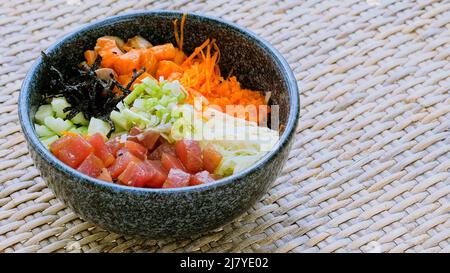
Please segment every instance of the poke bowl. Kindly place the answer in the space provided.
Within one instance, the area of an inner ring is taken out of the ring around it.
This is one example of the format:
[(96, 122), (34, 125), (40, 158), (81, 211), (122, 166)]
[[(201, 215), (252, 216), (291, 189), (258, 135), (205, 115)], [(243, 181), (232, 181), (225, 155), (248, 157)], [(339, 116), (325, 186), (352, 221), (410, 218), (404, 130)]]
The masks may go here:
[[(265, 193), (280, 173), (291, 148), (299, 113), (299, 98), (296, 80), (287, 62), (272, 46), (248, 30), (217, 18), (198, 14), (172, 11), (143, 11), (112, 17), (85, 26), (63, 38), (44, 52), (35, 62), (23, 82), (19, 99), (19, 119), (34, 163), (55, 195), (84, 219), (112, 232), (148, 239), (183, 238), (218, 228), (231, 221), (252, 207)], [(211, 129), (211, 124), (232, 124), (239, 124), (236, 135), (241, 135), (241, 128), (269, 136), (267, 143), (259, 139), (232, 141), (217, 141), (217, 132), (227, 134), (228, 130)], [(257, 120), (247, 112), (238, 117), (208, 106), (213, 102), (220, 105), (233, 104), (258, 105)], [(196, 120), (207, 131), (210, 140), (198, 139)], [(206, 105), (211, 111), (207, 117), (195, 118), (198, 109)], [(226, 123), (217, 122), (218, 117), (225, 117)], [(266, 124), (275, 117), (276, 123)]]

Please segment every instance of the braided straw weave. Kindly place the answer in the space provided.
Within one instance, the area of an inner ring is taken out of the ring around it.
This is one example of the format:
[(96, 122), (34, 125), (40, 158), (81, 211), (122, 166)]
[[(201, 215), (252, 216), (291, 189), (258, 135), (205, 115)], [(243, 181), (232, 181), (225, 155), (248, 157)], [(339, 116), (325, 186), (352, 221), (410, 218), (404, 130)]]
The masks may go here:
[[(66, 0), (38, 1), (14, 0), (1, 2), (0, 17), (0, 104), (0, 252), (183, 252), (188, 251), (211, 252), (365, 252), (372, 251), (395, 252), (450, 252), (450, 79), (450, 1), (289, 1), (176, 1), (104, 1)], [(286, 58), (295, 72), (301, 92), (301, 117), (294, 146), (283, 172), (265, 197), (241, 218), (213, 232), (185, 240), (143, 241), (110, 233), (82, 220), (56, 198), (43, 181), (28, 154), (17, 116), (17, 99), (21, 83), (27, 71), (39, 52), (79, 26), (104, 17), (141, 9), (178, 9), (205, 13), (233, 21), (255, 32), (273, 44)]]

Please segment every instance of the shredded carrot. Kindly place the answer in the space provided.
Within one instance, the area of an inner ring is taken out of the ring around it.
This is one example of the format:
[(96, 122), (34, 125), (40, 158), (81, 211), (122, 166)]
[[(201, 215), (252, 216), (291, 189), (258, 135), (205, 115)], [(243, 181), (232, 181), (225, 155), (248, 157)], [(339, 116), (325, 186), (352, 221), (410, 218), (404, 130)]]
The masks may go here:
[(196, 56), (202, 52), (205, 47), (210, 43), (210, 39), (208, 38), (203, 44), (196, 48), (192, 54), (183, 62), (183, 65), (188, 65)]
[[(220, 57), (220, 52), (215, 40), (207, 39), (203, 44), (196, 48), (192, 54), (185, 60), (182, 66), (184, 70), (180, 82), (185, 87), (189, 94), (187, 102), (193, 104), (194, 98), (202, 95), (206, 100), (208, 104), (218, 106), (225, 112), (229, 106), (244, 106), (240, 108), (232, 108), (235, 113), (227, 113), (238, 117), (257, 122), (259, 112), (267, 114), (270, 110), (267, 105), (264, 97), (260, 92), (242, 88), (236, 77), (232, 76), (225, 79), (221, 76), (218, 64)], [(253, 108), (247, 106), (254, 106)]]
[(178, 19), (176, 19), (173, 21), (174, 27), (174, 34), (176, 42), (177, 42), (178, 48), (181, 51), (183, 51), (184, 30), (184, 27), (186, 19), (187, 14), (185, 13), (184, 13), (181, 20), (180, 29), (180, 36), (178, 32), (178, 27), (177, 25)]
[(67, 136), (75, 136), (79, 135), (75, 133), (70, 131), (62, 131), (62, 133), (61, 131), (62, 135)]

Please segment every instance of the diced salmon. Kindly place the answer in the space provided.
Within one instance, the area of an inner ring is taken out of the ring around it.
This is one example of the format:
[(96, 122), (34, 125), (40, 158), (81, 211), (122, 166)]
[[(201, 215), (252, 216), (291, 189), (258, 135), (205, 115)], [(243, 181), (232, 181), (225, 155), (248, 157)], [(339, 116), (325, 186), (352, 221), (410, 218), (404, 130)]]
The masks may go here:
[(191, 176), (190, 180), (189, 185), (194, 186), (194, 185), (198, 185), (210, 183), (215, 181), (215, 180), (210, 174), (208, 171), (201, 171), (203, 172), (195, 173), (197, 174)]
[(92, 145), (79, 135), (65, 135), (51, 144), (50, 147), (50, 151), (60, 160), (64, 163), (73, 168), (77, 168), (85, 159), (85, 158), (95, 150)]
[(133, 49), (124, 54), (118, 55), (114, 60), (113, 68), (119, 76), (120, 75), (126, 75), (132, 73), (134, 69), (135, 70), (137, 71), (141, 69), (141, 50), (137, 50)]
[(176, 50), (172, 43), (168, 43), (166, 44), (154, 46), (150, 49), (152, 50), (154, 55), (158, 61), (165, 60), (175, 60)]
[(188, 172), (192, 173), (196, 173), (202, 171), (203, 167), (202, 152), (198, 141), (192, 140), (181, 140), (176, 142), (175, 147), (177, 156), (180, 160)]
[(113, 68), (115, 62), (117, 57), (123, 54), (123, 53), (117, 44), (116, 40), (110, 37), (102, 37), (98, 39), (95, 48), (95, 52), (102, 57), (102, 61), (101, 63), (102, 67)]
[(110, 140), (105, 143), (106, 147), (111, 154), (115, 157), (116, 157), (119, 150), (124, 147), (124, 144), (119, 142), (118, 138), (115, 138)]
[(220, 164), (222, 160), (222, 155), (210, 144), (204, 148), (202, 152), (203, 158), (203, 164), (205, 169), (210, 173), (214, 173), (214, 172)]
[(176, 62), (165, 60), (163, 60), (158, 63), (156, 73), (156, 77), (158, 80), (161, 76), (165, 79), (168, 79), (172, 74), (173, 73), (182, 73), (183, 71), (181, 67), (175, 63)]
[(152, 152), (151, 153), (148, 158), (152, 160), (160, 160), (163, 152), (168, 153), (175, 155), (175, 146), (166, 142), (164, 142), (161, 144)]
[(107, 167), (109, 166), (114, 162), (115, 158), (106, 145), (103, 137), (100, 133), (96, 133), (88, 138), (88, 142), (94, 147), (94, 154), (103, 161), (104, 165)]
[(118, 176), (118, 180), (121, 184), (136, 187), (145, 187), (148, 182), (152, 179), (153, 173), (149, 172), (143, 165), (143, 162), (135, 162), (131, 161), (127, 166), (123, 172)]
[(97, 176), (97, 178), (103, 180), (107, 182), (113, 182), (111, 177), (107, 168), (103, 168), (101, 171), (100, 175)]
[(105, 167), (101, 159), (100, 159), (92, 153), (90, 155), (86, 157), (86, 158), (77, 169), (79, 171), (87, 175), (95, 178), (101, 174), (103, 168), (105, 168)]
[(145, 71), (150, 74), (154, 74), (154, 73), (156, 70), (158, 61), (153, 52), (154, 51), (149, 48), (147, 49), (141, 49), (141, 61), (140, 65), (141, 67), (145, 67)]
[(186, 170), (179, 159), (174, 155), (170, 153), (164, 152), (163, 152), (161, 156), (161, 162), (163, 167), (168, 171), (173, 168), (179, 169), (185, 171), (187, 171)]
[(161, 162), (154, 160), (148, 160), (144, 162), (144, 167), (148, 169), (146, 170), (152, 173), (152, 178), (146, 185), (146, 187), (157, 188), (161, 188), (164, 183), (167, 179), (168, 173), (163, 167), (161, 163)]
[(162, 187), (165, 188), (172, 188), (185, 187), (189, 186), (189, 183), (191, 175), (190, 174), (178, 169), (171, 169), (168, 175), (167, 179), (164, 183)]
[(124, 171), (130, 162), (134, 162), (137, 163), (142, 161), (131, 153), (127, 150), (127, 149), (123, 148), (118, 151), (117, 156), (114, 162), (108, 169), (112, 178), (115, 179)]
[(128, 140), (125, 143), (125, 148), (135, 156), (141, 159), (141, 160), (145, 160), (146, 158), (147, 153), (147, 149), (142, 145), (134, 141)]

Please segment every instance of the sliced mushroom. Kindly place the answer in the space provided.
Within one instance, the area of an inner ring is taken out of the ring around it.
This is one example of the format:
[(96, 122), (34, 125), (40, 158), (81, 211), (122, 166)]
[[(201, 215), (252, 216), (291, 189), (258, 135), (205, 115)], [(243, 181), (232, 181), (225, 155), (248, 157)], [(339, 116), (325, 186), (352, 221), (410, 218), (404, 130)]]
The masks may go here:
[(97, 77), (103, 80), (108, 81), (112, 79), (111, 76), (111, 75), (115, 78), (117, 78), (117, 75), (113, 69), (109, 68), (101, 68), (94, 71), (96, 72)]
[(122, 48), (125, 44), (123, 40), (120, 38), (116, 36), (104, 36), (101, 38), (105, 38), (115, 40), (117, 45), (121, 50)]
[(152, 44), (140, 35), (137, 35), (127, 40), (127, 43), (124, 45), (135, 49), (147, 48), (152, 47)]

